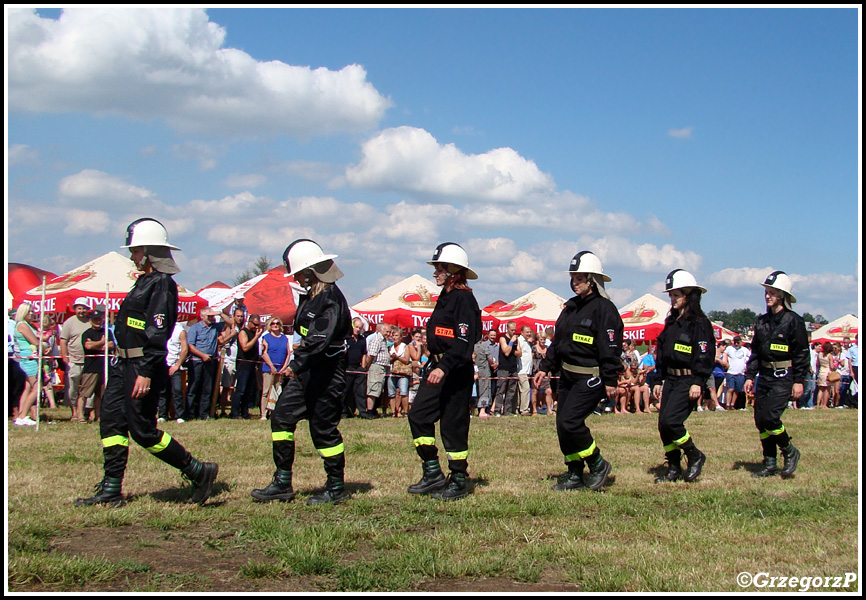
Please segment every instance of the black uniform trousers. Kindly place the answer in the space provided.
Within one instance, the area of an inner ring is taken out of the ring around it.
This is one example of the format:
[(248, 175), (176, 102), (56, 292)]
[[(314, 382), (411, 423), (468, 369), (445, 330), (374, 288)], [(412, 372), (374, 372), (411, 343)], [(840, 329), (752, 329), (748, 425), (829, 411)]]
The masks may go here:
[(346, 374), (346, 388), (344, 397), (343, 412), (344, 415), (354, 415), (356, 410), (361, 414), (365, 414), (367, 410), (366, 405), (366, 375), (360, 365), (349, 365), (347, 370), (351, 372)]
[(474, 376), (474, 367), (472, 363), (459, 365), (448, 372), (438, 385), (427, 384), (427, 374), (437, 367), (434, 362), (429, 367), (421, 382), (415, 398), (408, 415), (410, 429), (418, 455), (424, 461), (438, 459), (438, 452), (435, 443), (435, 423), (440, 420), (440, 432), (449, 463), (449, 469), (453, 472), (468, 473), (468, 443)]
[(658, 427), (659, 433), (666, 452), (673, 451), (687, 442), (691, 438), (684, 424), (692, 411), (696, 408), (697, 400), (692, 400), (689, 396), (689, 391), (693, 381), (693, 377), (684, 377), (668, 376), (665, 380), (663, 385), (661, 407), (659, 414)]
[(153, 374), (149, 391), (143, 398), (131, 398), (137, 374), (136, 364), (140, 359), (113, 358), (110, 365), (108, 382), (102, 400), (100, 418), (100, 432), (103, 448), (105, 476), (122, 478), (127, 465), (129, 437), (161, 460), (178, 469), (182, 469), (190, 465), (191, 455), (181, 444), (156, 427), (156, 415), (160, 396), (164, 387), (168, 384), (168, 367), (164, 364)]
[(298, 422), (307, 418), (313, 444), (324, 460), (324, 467), (327, 474), (342, 479), (345, 463), (343, 440), (338, 428), (341, 417), (346, 381), (346, 354), (342, 353), (334, 357), (323, 358), (315, 363), (311, 369), (287, 381), (271, 415), (271, 423), (274, 463), (279, 470), (291, 470), (294, 461), (295, 449), (294, 434)]
[(792, 397), (793, 378), (789, 375), (778, 379), (770, 372), (762, 371), (755, 380), (755, 400), (754, 413), (755, 423), (760, 435), (764, 456), (771, 457), (776, 457), (776, 447), (783, 448), (788, 446), (790, 438), (781, 420), (782, 415)]
[(576, 374), (563, 370), (559, 383), (556, 419), (557, 433), (561, 451), (567, 462), (586, 460), (596, 451), (596, 445), (585, 420), (606, 396), (606, 388), (599, 378), (581, 374)]

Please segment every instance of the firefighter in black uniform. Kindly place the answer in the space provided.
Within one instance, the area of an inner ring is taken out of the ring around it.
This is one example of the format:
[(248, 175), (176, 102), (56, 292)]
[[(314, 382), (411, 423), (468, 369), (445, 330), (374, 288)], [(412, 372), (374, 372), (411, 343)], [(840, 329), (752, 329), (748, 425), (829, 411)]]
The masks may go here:
[(265, 488), (252, 490), (251, 495), (257, 501), (290, 501), (296, 496), (292, 486), (292, 469), (295, 453), (294, 433), (299, 420), (308, 419), (313, 444), (323, 459), (327, 477), (325, 490), (307, 499), (307, 505), (338, 503), (349, 497), (344, 481), (345, 458), (343, 440), (338, 428), (342, 412), (342, 401), (346, 384), (346, 340), (352, 329), (350, 310), (342, 292), (334, 283), (344, 275), (332, 260), (338, 256), (324, 254), (320, 246), (312, 240), (298, 239), (288, 246), (282, 257), (287, 270), (308, 291), (299, 302), (294, 322), (294, 330), (303, 338), (290, 363), (280, 372), (289, 378), (271, 415), (273, 457), (276, 469), (272, 482)]
[[(684, 423), (702, 396), (712, 372), (715, 358), (715, 343), (712, 326), (701, 307), (701, 298), (706, 289), (698, 285), (693, 274), (677, 268), (666, 276), (665, 287), (671, 302), (671, 310), (665, 321), (665, 326), (657, 341), (657, 364), (658, 382), (654, 385), (653, 394), (661, 403), (658, 426), (667, 464), (666, 472), (655, 479), (656, 483), (670, 482), (682, 479), (690, 483), (698, 477), (707, 458), (695, 445)], [(684, 451), (687, 458), (687, 471), (683, 474), (681, 467), (681, 455)]]
[[(781, 417), (789, 401), (798, 401), (803, 392), (803, 383), (808, 372), (810, 356), (807, 335), (803, 318), (791, 310), (791, 304), (797, 302), (792, 293), (792, 283), (790, 277), (782, 271), (773, 271), (761, 285), (765, 288), (766, 313), (759, 316), (755, 324), (755, 334), (752, 341), (752, 353), (748, 362), (744, 390), (748, 395), (754, 391), (755, 399), (754, 415), (763, 450), (763, 468), (752, 475), (759, 478), (768, 477), (781, 473), (781, 477), (790, 477), (797, 468), (800, 452), (793, 445)], [(785, 460), (781, 472), (777, 467), (777, 446)]]
[[(431, 497), (442, 500), (455, 500), (468, 495), (468, 442), (471, 408), (471, 396), (474, 377), (473, 348), (482, 336), (481, 311), (473, 294), (466, 284), (468, 279), (477, 279), (476, 273), (469, 267), (467, 254), (458, 244), (444, 243), (437, 247), (429, 264), (435, 267), (434, 276), (437, 284), (443, 287), (427, 326), (427, 337), (430, 359), (408, 416), (413, 441), (422, 463), (422, 479), (407, 488), (410, 494), (424, 494), (432, 492)], [(448, 458), (450, 474), (446, 480), (440, 466), (435, 439), (435, 424), (441, 420), (440, 431), (444, 448)]]
[(120, 490), (128, 456), (129, 437), (160, 459), (181, 471), (193, 483), (190, 502), (202, 505), (210, 495), (218, 470), (217, 463), (199, 462), (176, 440), (156, 427), (157, 410), (160, 394), (169, 381), (166, 361), (167, 343), (177, 320), (178, 297), (177, 286), (171, 275), (180, 271), (171, 255), (171, 250), (178, 248), (168, 243), (166, 230), (157, 220), (146, 218), (137, 220), (128, 226), (126, 245), (137, 268), (143, 272), (123, 301), (116, 316), (115, 335), (117, 342), (117, 357), (113, 358), (101, 407), (100, 428), (104, 460), (104, 478), (96, 487), (97, 492), (93, 497), (76, 499), (75, 506), (102, 504), (118, 506), (126, 503)]
[[(599, 490), (603, 485), (611, 469), (611, 464), (603, 459), (585, 421), (603, 398), (615, 399), (619, 372), (624, 369), (620, 357), (624, 326), (618, 311), (604, 290), (604, 283), (611, 280), (603, 271), (600, 260), (591, 252), (583, 251), (574, 256), (569, 267), (571, 277), (570, 286), (576, 295), (566, 302), (556, 323), (554, 340), (534, 377), (536, 386), (552, 371), (559, 369), (561, 374), (558, 390), (558, 406), (556, 414), (557, 431), (560, 447), (569, 470), (552, 489), (559, 491), (581, 489)], [(588, 473), (584, 474), (584, 463), (588, 466)]]

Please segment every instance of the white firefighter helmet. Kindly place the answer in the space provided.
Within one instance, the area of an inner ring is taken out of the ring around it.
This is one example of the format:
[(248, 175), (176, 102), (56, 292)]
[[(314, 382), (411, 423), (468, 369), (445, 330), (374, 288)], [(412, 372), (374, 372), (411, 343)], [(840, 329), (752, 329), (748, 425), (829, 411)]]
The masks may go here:
[(142, 218), (131, 223), (127, 228), (125, 244), (121, 248), (144, 247), (162, 247), (177, 250), (181, 249), (167, 242), (167, 232), (164, 226), (157, 220), (150, 218)]
[(598, 275), (604, 282), (610, 282), (611, 278), (604, 274), (601, 262), (596, 255), (589, 251), (581, 251), (574, 256), (571, 261), (569, 267), (568, 272), (573, 273), (581, 273)]
[(784, 271), (774, 271), (769, 274), (761, 285), (766, 288), (773, 288), (782, 291), (786, 293), (791, 303), (795, 303), (796, 299), (792, 293), (792, 282), (789, 276)]
[(469, 266), (468, 256), (464, 249), (459, 245), (455, 243), (446, 242), (439, 245), (435, 250), (432, 259), (427, 263), (434, 266), (438, 263), (443, 263), (453, 265), (458, 269), (449, 269), (450, 272), (455, 273), (461, 268), (466, 269), (466, 279), (478, 279), (477, 275)]
[(690, 272), (680, 269), (675, 269), (668, 274), (665, 279), (665, 292), (686, 288), (695, 288), (699, 290), (703, 293), (707, 292), (706, 288), (698, 285), (695, 278)]
[(332, 283), (344, 275), (332, 261), (339, 255), (325, 254), (317, 242), (307, 239), (298, 239), (291, 243), (283, 253), (283, 261), (289, 275), (294, 275), (305, 269), (312, 268), (320, 280), (328, 283)]

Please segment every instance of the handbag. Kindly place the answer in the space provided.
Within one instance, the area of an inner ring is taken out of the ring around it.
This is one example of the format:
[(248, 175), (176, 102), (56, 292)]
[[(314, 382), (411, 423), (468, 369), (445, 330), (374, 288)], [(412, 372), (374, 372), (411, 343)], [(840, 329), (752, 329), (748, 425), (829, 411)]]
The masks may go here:
[(827, 381), (831, 383), (835, 383), (836, 382), (841, 381), (841, 375), (837, 372), (835, 371), (831, 371), (827, 376)]

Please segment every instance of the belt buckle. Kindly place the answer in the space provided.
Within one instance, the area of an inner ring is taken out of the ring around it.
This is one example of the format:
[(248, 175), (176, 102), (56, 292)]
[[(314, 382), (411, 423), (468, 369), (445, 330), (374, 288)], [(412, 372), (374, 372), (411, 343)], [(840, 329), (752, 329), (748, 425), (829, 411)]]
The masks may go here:
[(601, 383), (601, 379), (598, 377), (593, 376), (588, 380), (587, 381), (587, 387), (592, 388), (598, 387)]
[(788, 374), (788, 369), (786, 368), (780, 368), (774, 370), (773, 374), (775, 378), (783, 378), (787, 376)]

